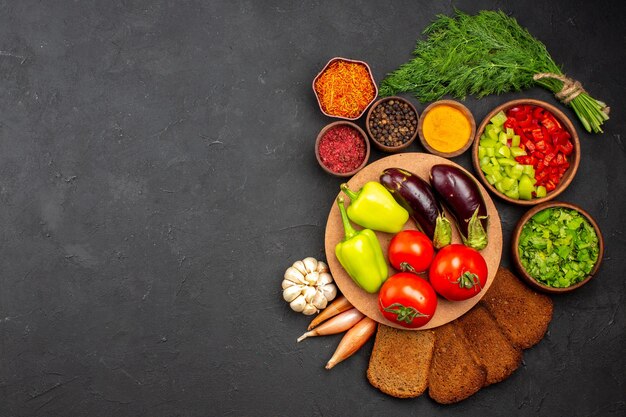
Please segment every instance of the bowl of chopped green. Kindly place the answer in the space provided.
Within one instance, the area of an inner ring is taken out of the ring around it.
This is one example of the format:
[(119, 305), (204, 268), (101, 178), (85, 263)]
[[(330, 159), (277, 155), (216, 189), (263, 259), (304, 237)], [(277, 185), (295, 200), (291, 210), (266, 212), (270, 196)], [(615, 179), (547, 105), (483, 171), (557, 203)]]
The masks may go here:
[(524, 280), (532, 287), (544, 292), (558, 294), (572, 291), (586, 284), (596, 273), (602, 261), (604, 246), (603, 236), (597, 223), (585, 210), (574, 204), (562, 202), (547, 202), (534, 207), (524, 214), (517, 224), (512, 237), (512, 257), (515, 265)]

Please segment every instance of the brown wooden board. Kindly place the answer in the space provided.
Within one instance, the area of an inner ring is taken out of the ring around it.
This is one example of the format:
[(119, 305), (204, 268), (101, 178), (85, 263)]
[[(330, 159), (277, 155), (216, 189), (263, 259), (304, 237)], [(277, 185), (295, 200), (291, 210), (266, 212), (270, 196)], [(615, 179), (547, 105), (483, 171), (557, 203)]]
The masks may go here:
[[(424, 326), (413, 330), (421, 330), (438, 327), (456, 319), (471, 309), (482, 297), (493, 281), (500, 263), (502, 248), (502, 235), (501, 222), (495, 205), (482, 185), (476, 181), (485, 201), (489, 218), (488, 231), (489, 244), (481, 252), (487, 262), (489, 273), (488, 281), (484, 289), (476, 296), (465, 301), (451, 302), (439, 297), (437, 309), (433, 318)], [(397, 328), (405, 328), (384, 318), (378, 307), (378, 294), (369, 294), (357, 286), (341, 266), (335, 255), (335, 247), (344, 237), (344, 232), (337, 204), (333, 203), (327, 222), (325, 236), (325, 247), (328, 264), (332, 274), (340, 290), (352, 304), (364, 314), (380, 323)], [(438, 156), (422, 153), (403, 153), (383, 158), (367, 166), (348, 181), (351, 190), (359, 190), (367, 181), (377, 181), (382, 171), (387, 168), (397, 167), (410, 171), (428, 181), (430, 169), (435, 164), (448, 164), (456, 166), (470, 173), (462, 167), (449, 160)], [(381, 232), (376, 232), (386, 259), (389, 242), (394, 235)], [(453, 226), (453, 243), (462, 243), (457, 230)], [(411, 218), (403, 228), (408, 229), (417, 229), (415, 222)], [(389, 277), (397, 272), (389, 265)], [(355, 228), (360, 229), (359, 225), (353, 224)], [(452, 217), (448, 215), (449, 219), (453, 222)]]

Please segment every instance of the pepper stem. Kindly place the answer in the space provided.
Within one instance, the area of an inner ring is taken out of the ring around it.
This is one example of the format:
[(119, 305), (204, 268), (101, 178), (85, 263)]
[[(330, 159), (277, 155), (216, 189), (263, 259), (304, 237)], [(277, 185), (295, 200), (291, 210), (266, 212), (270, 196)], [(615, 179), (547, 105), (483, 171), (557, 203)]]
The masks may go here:
[(347, 214), (344, 204), (344, 198), (341, 196), (337, 197), (337, 202), (341, 215), (343, 225), (344, 229), (345, 235), (344, 241), (349, 239), (356, 235), (358, 232), (354, 229), (349, 220)]
[(342, 183), (340, 187), (343, 192), (348, 196), (351, 201), (353, 201), (358, 197), (358, 193), (356, 193), (349, 189), (348, 184), (346, 183)]

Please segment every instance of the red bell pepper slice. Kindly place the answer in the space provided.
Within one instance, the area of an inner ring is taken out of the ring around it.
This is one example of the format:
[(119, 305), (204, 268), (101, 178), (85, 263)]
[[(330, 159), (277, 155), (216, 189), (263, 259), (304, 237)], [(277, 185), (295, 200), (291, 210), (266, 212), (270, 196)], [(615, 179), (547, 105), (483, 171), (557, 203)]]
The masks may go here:
[(532, 153), (536, 150), (536, 146), (535, 145), (532, 141), (527, 139), (523, 144), (528, 152)]
[(542, 107), (536, 106), (535, 107), (533, 111), (533, 116), (535, 119), (542, 120), (545, 116), (546, 111)]
[(561, 145), (566, 143), (571, 137), (571, 135), (566, 131), (562, 130), (551, 134), (552, 135), (553, 141), (556, 145)]
[(547, 112), (542, 120), (542, 124), (550, 131), (550, 126), (553, 126), (554, 131), (558, 130), (562, 130), (562, 126), (558, 120), (551, 113)]
[(523, 156), (519, 156), (514, 159), (519, 163), (523, 165), (533, 165), (533, 167), (536, 163), (536, 159), (529, 155), (525, 155)]
[(539, 128), (532, 130), (531, 134), (534, 141), (537, 142), (544, 139), (544, 136), (542, 130)]
[(561, 127), (557, 125), (556, 120), (548, 116), (546, 116), (541, 120), (541, 124), (551, 133), (555, 132)]
[(573, 144), (569, 140), (564, 144), (560, 145), (557, 147), (563, 154), (567, 156), (571, 154), (573, 151)]
[(524, 113), (515, 116), (519, 126), (523, 128), (528, 127), (530, 127), (533, 121), (532, 115), (529, 113)]
[(504, 127), (507, 128), (515, 129), (517, 126), (517, 122), (515, 118), (513, 117), (507, 117), (507, 119), (504, 124)]
[(548, 177), (549, 173), (545, 170), (541, 169), (540, 171), (539, 167), (541, 167), (541, 163), (540, 165), (536, 171), (535, 172), (535, 178), (539, 181), (540, 181)]
[(555, 158), (555, 154), (553, 153), (549, 153), (544, 157), (543, 162), (543, 164), (546, 166), (551, 166), (551, 163), (554, 158)]
[(542, 152), (546, 151), (546, 144), (545, 140), (541, 139), (537, 141), (536, 140), (535, 145), (537, 150)]

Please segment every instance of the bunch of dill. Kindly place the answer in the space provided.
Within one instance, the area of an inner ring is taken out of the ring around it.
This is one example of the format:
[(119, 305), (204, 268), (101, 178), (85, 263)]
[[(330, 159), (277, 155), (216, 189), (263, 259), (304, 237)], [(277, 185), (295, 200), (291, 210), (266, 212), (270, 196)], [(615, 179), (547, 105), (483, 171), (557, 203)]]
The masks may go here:
[[(559, 93), (564, 87), (563, 80), (549, 77), (538, 79), (532, 78), (538, 74), (546, 73), (562, 76), (562, 71), (549, 54), (544, 44), (537, 40), (513, 18), (500, 11), (482, 11), (472, 16), (457, 10), (454, 17), (439, 15), (435, 21), (423, 31), (427, 39), (418, 41), (413, 53), (414, 58), (387, 76), (381, 83), (379, 93), (382, 97), (404, 92), (410, 92), (423, 102), (436, 101), (446, 94), (463, 100), (469, 94), (479, 98), (487, 95), (521, 90), (537, 84), (555, 93)], [(608, 117), (608, 106), (583, 91), (571, 100), (565, 100), (574, 110), (587, 131), (602, 132), (601, 125)]]

